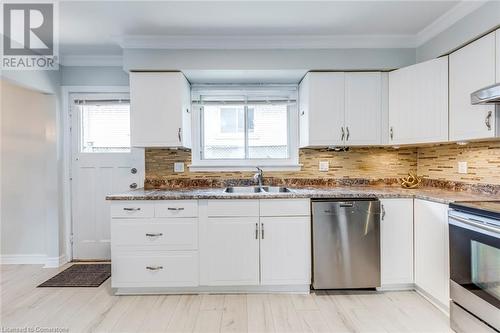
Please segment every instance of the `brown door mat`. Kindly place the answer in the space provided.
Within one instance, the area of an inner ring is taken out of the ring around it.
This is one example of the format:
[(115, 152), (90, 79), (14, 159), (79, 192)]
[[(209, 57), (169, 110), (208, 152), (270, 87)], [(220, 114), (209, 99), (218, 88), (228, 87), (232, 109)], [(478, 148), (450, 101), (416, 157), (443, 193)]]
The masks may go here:
[(74, 264), (60, 273), (39, 285), (38, 287), (98, 287), (111, 276), (111, 264)]

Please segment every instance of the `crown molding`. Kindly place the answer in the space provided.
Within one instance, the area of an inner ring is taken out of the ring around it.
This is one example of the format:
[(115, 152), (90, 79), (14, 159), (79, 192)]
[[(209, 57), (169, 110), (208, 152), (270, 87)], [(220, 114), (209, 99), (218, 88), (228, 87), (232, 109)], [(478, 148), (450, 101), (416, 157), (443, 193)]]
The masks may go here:
[(450, 27), (457, 22), (482, 6), (488, 2), (486, 1), (461, 1), (456, 5), (439, 17), (434, 21), (426, 27), (417, 33), (415, 37), (416, 41), (416, 47), (420, 46), (433, 38)]
[(60, 64), (64, 66), (122, 66), (123, 62), (122, 55), (61, 55), (61, 60)]
[(168, 36), (130, 35), (121, 37), (117, 41), (120, 46), (124, 49), (325, 49), (348, 48), (416, 48), (416, 43), (415, 36), (411, 35), (293, 35), (239, 36), (179, 36), (181, 35)]

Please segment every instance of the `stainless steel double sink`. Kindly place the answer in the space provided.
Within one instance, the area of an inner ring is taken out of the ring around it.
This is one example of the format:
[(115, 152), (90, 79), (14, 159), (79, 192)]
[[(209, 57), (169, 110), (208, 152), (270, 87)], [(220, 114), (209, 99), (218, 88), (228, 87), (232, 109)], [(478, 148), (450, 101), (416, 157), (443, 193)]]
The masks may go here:
[(237, 194), (254, 193), (288, 193), (293, 191), (286, 187), (274, 186), (264, 186), (260, 187), (258, 186), (236, 186), (234, 187), (226, 187), (224, 190), (225, 193), (233, 193)]

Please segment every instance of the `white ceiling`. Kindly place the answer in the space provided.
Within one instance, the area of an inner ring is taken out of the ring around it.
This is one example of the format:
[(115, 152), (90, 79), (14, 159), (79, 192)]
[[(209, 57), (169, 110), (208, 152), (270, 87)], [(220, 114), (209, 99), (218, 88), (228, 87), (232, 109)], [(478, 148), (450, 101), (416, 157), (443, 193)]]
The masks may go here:
[(62, 55), (121, 55), (121, 46), (132, 47), (191, 48), (230, 48), (253, 47), (273, 48), (276, 44), (280, 48), (304, 47), (309, 48), (332, 47), (370, 47), (379, 42), (381, 47), (412, 47), (431, 37), (481, 5), (481, 2), (437, 1), (325, 1), (321, 2), (305, 1), (176, 1), (61, 1), (60, 5), (60, 51)]

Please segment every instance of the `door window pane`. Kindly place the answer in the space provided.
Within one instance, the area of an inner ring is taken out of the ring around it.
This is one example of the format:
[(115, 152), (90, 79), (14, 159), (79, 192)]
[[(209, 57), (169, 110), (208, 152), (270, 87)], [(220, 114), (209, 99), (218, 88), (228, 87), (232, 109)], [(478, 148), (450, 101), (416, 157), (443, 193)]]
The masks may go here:
[(86, 153), (105, 153), (130, 152), (130, 107), (129, 103), (106, 103), (101, 105), (97, 104), (88, 104), (80, 105), (81, 115), (81, 152)]

